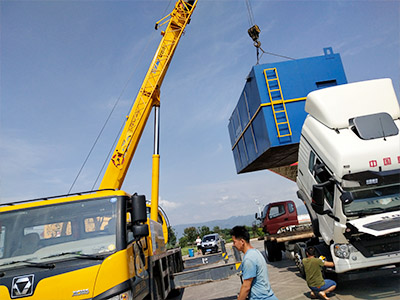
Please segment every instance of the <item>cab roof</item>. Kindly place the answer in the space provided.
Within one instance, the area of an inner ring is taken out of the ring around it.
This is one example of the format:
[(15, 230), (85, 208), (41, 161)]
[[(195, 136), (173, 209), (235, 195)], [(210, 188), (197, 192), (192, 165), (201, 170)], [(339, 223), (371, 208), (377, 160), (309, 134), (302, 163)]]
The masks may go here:
[(384, 78), (359, 82), (336, 86), (314, 91), (308, 94), (305, 106), (305, 110), (313, 117), (326, 126), (332, 129), (340, 129), (349, 127), (349, 120), (359, 116), (371, 115), (376, 113), (387, 112), (394, 119), (400, 119), (400, 107), (390, 78)]
[(60, 203), (65, 203), (90, 199), (97, 198), (115, 196), (131, 196), (124, 191), (118, 190), (108, 189), (106, 190), (101, 190), (84, 192), (64, 195), (55, 196), (39, 198), (8, 203), (0, 204), (0, 213), (3, 212), (15, 210), (48, 205), (52, 205)]

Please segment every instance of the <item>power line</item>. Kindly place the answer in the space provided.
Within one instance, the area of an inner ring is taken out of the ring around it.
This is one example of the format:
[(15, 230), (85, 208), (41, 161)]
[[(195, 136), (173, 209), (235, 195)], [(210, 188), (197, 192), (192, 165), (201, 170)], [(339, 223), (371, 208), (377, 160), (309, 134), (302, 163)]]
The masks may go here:
[[(142, 60), (144, 55), (148, 48), (152, 40), (154, 40), (156, 31), (155, 30), (148, 40), (146, 46), (144, 47), (142, 52), (134, 67), (132, 72), (121, 91), (110, 112), (103, 125), (94, 142), (80, 169), (77, 174), (68, 192), (69, 195), (79, 177), (88, 160), (92, 153), (100, 138), (103, 133), (106, 126), (119, 103), (127, 88), (135, 74), (139, 64)], [(93, 185), (92, 190), (97, 182), (112, 152), (109, 152), (101, 169), (99, 172), (97, 177)], [(112, 148), (113, 149), (116, 142), (114, 141)], [(119, 135), (118, 133), (116, 140), (118, 139)], [(119, 134), (121, 132), (120, 128)]]

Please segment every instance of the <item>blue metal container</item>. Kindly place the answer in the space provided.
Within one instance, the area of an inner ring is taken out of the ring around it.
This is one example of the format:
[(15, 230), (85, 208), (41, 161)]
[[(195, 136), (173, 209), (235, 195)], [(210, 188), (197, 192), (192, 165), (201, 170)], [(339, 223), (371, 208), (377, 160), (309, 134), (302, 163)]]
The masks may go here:
[(348, 83), (347, 82), (340, 55), (333, 53), (332, 48), (324, 48), (324, 55), (322, 56), (254, 66), (249, 75), (242, 93), (229, 121), (228, 126), (237, 173), (242, 173), (290, 165), (297, 162), (298, 145), (300, 140), (301, 129), (307, 114), (304, 110), (305, 100), (308, 93), (314, 90), (331, 86)]

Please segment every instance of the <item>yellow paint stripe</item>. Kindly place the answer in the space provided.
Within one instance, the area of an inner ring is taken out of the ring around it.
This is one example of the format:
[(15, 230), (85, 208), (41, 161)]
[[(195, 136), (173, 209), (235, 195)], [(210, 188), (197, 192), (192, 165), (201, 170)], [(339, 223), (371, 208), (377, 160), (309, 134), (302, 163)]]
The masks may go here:
[(236, 270), (238, 270), (241, 264), (241, 262), (237, 263), (235, 265)]

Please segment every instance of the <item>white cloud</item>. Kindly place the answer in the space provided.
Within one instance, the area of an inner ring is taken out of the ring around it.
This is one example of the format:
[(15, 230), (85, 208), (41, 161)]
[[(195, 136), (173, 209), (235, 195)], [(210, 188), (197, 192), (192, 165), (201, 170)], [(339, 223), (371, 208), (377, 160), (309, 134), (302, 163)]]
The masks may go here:
[(159, 205), (164, 208), (169, 210), (173, 210), (181, 206), (181, 203), (174, 202), (163, 199), (160, 197), (159, 201)]
[(201, 184), (197, 183), (192, 186), (188, 186), (181, 191), (181, 194), (177, 201), (182, 201), (182, 206), (177, 210), (173, 212), (169, 212), (169, 218), (172, 224), (174, 225), (187, 223), (229, 218), (231, 216), (246, 215), (253, 214), (259, 210), (253, 199), (258, 199), (261, 205), (266, 205), (267, 203), (285, 200), (296, 200), (296, 194), (297, 188), (296, 184), (278, 175), (265, 171), (260, 172), (250, 173), (239, 175), (234, 175), (229, 179), (216, 182)]

